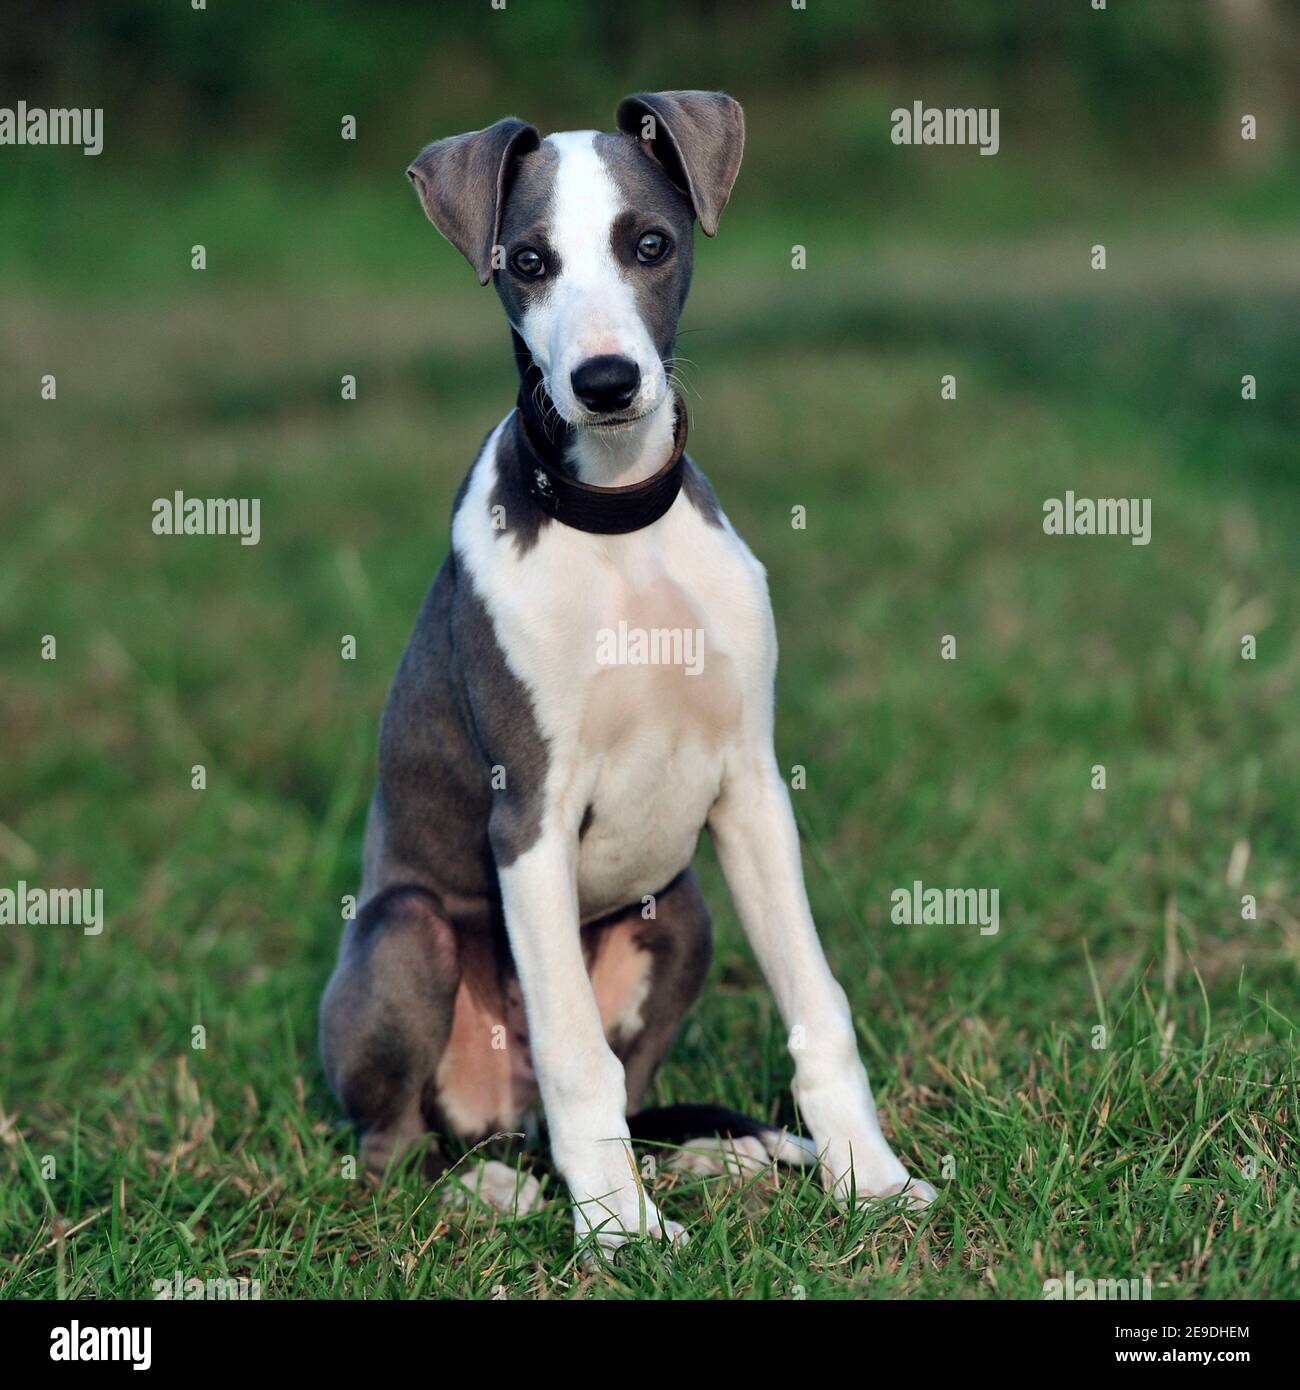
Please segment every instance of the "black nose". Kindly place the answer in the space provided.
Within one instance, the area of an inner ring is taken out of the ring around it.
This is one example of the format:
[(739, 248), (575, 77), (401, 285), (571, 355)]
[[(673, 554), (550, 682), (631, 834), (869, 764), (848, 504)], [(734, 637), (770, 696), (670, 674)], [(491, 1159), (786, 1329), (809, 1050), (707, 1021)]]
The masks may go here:
[(608, 413), (626, 408), (631, 402), (639, 385), (640, 373), (637, 364), (628, 358), (616, 355), (602, 355), (588, 359), (571, 373), (571, 383), (574, 394), (593, 413)]

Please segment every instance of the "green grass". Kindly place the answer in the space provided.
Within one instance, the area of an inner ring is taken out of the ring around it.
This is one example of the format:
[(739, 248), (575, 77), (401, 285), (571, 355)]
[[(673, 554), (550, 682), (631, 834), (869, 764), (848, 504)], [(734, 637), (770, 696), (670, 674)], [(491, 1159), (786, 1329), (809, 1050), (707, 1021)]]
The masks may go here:
[[(381, 1189), (341, 1176), (354, 1144), (324, 1086), (314, 1044), (314, 1010), (337, 944), (340, 895), (354, 891), (378, 711), (421, 595), (446, 545), (446, 515), (461, 472), (514, 389), (495, 299), (439, 272), (438, 298), (385, 283), (267, 289), (213, 273), (194, 290), (141, 301), (11, 291), (0, 353), (0, 400), (9, 436), (0, 515), (0, 881), (102, 886), (107, 930), (0, 927), (0, 1288), (7, 1297), (148, 1295), (156, 1277), (256, 1277), (268, 1297), (1039, 1297), (1047, 1277), (1150, 1278), (1157, 1297), (1293, 1296), (1300, 1285), (1296, 1184), (1297, 811), (1300, 783), (1294, 266), (1264, 238), (1203, 276), (1214, 247), (1116, 241), (1109, 281), (1080, 270), (1086, 231), (971, 262), (972, 247), (885, 242), (860, 255), (842, 243), (789, 272), (788, 236), (739, 224), (739, 255), (704, 248), (681, 348), (691, 360), (692, 451), (769, 572), (782, 646), (777, 753), (808, 776), (796, 799), (813, 907), (854, 1011), (887, 1131), (941, 1200), (921, 1218), (890, 1208), (845, 1215), (801, 1178), (738, 1190), (662, 1174), (653, 1196), (693, 1237), (672, 1260), (649, 1248), (596, 1271), (576, 1261), (566, 1202), (513, 1224), (400, 1176)], [(762, 1115), (786, 1115), (789, 1072), (778, 1019), (740, 935), (707, 845), (700, 858), (719, 938), (711, 981), (656, 1083), (660, 1100), (714, 1100)], [(262, 545), (153, 536), (149, 504), (175, 491), (262, 498)], [(1064, 492), (1152, 497), (1153, 543), (1043, 536), (1042, 502)], [(891, 925), (890, 891), (913, 882), (999, 889), (1002, 931)], [(43, 371), (59, 376), (57, 402), (36, 398)], [(341, 373), (358, 375), (359, 401), (337, 398)], [(1239, 400), (1244, 371), (1259, 376), (1260, 400)], [(1258, 660), (1239, 659), (1244, 632), (1258, 636)]]

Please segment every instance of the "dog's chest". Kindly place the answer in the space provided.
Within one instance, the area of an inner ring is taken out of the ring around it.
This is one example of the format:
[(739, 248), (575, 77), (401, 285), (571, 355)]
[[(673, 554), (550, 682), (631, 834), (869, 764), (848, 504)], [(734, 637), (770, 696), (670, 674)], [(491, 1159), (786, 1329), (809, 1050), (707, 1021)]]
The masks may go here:
[(743, 704), (742, 683), (735, 658), (726, 648), (719, 621), (686, 575), (652, 571), (612, 577), (602, 601), (593, 604), (588, 641), (596, 659), (581, 685), (581, 710), (570, 781), (583, 805), (578, 862), (579, 893), (584, 917), (595, 916), (660, 889), (691, 860), (699, 832), (720, 789), (724, 757), (739, 727)]
[(536, 835), (572, 837), (582, 916), (587, 921), (661, 889), (689, 863), (728, 766), (752, 734), (770, 724), (775, 642), (764, 570), (720, 514), (702, 511), (683, 493), (660, 521), (629, 535), (599, 536), (551, 523), (522, 545), (490, 525), (496, 461), (476, 469), (454, 524), (455, 549), (484, 605), (499, 649), (528, 706), (518, 714), (537, 740), (530, 796), (537, 796)]

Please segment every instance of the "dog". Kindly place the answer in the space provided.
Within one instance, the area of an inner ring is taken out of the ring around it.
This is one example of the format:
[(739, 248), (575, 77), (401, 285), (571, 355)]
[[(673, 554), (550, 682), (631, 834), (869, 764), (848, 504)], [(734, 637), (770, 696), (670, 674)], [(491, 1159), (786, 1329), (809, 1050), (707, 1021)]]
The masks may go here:
[[(516, 408), (489, 433), (454, 502), (450, 553), (430, 588), (388, 696), (379, 734), (378, 781), (367, 821), (361, 894), (321, 1006), (321, 1048), (328, 1081), (358, 1129), (369, 1170), (422, 1144), (428, 1173), (445, 1166), (438, 1136), (471, 1140), (520, 1127), (542, 1105), (555, 1165), (570, 1190), (578, 1239), (612, 1249), (631, 1237), (684, 1238), (644, 1192), (630, 1141), (715, 1135), (782, 1160), (819, 1162), (823, 1180), (842, 1200), (897, 1195), (920, 1207), (935, 1191), (905, 1170), (882, 1134), (845, 994), (828, 969), (805, 894), (796, 824), (773, 748), (776, 638), (764, 570), (727, 520), (708, 481), (684, 453), (687, 419), (673, 379), (676, 326), (692, 278), (694, 222), (712, 238), (741, 165), (745, 126), (740, 104), (720, 92), (680, 91), (633, 95), (619, 105), (616, 132), (540, 133), (518, 118), (429, 144), (407, 170), (429, 220), (500, 295), (522, 380)], [(707, 825), (739, 916), (790, 1035), (796, 1101), (810, 1141), (710, 1105), (640, 1109), (650, 1083), (711, 963), (710, 918), (690, 863)]]

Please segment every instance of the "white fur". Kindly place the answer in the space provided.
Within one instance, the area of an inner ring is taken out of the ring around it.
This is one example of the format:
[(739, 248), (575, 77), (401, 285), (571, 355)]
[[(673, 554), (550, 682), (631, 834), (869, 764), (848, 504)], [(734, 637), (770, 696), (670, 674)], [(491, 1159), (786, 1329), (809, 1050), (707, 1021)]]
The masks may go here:
[(454, 1205), (466, 1205), (466, 1192), (500, 1212), (515, 1218), (527, 1216), (541, 1209), (546, 1205), (542, 1195), (540, 1182), (534, 1175), (520, 1171), (497, 1160), (485, 1160), (464, 1173), (455, 1173), (457, 1187), (451, 1192)]
[(559, 154), (549, 232), (561, 269), (544, 297), (515, 324), (543, 375), (549, 395), (560, 414), (573, 425), (587, 425), (594, 418), (573, 393), (570, 377), (574, 369), (591, 357), (614, 353), (638, 364), (641, 385), (628, 409), (632, 416), (654, 416), (655, 427), (631, 434), (627, 427), (610, 432), (586, 432), (578, 447), (579, 471), (584, 480), (602, 485), (620, 485), (647, 458), (658, 451), (658, 465), (666, 457), (672, 434), (672, 412), (665, 370), (635, 303), (635, 296), (610, 248), (610, 226), (622, 208), (619, 191), (594, 146), (595, 131), (557, 133), (547, 138)]

